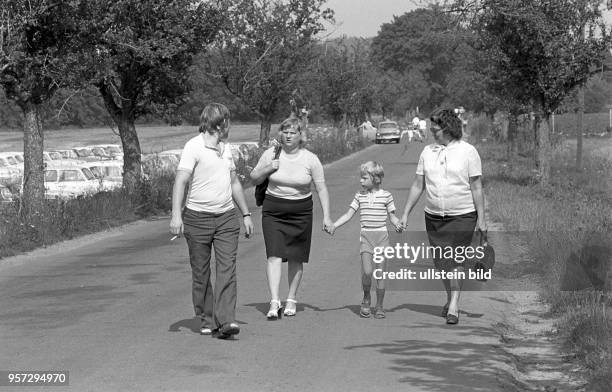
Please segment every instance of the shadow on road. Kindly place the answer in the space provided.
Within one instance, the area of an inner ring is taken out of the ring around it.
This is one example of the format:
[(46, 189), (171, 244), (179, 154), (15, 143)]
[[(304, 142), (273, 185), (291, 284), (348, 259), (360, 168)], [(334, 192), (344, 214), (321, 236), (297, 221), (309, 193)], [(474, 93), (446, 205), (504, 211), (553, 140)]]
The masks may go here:
[[(505, 378), (509, 377), (508, 371), (496, 365), (504, 361), (503, 353), (496, 346), (489, 344), (477, 344), (461, 340), (444, 342), (421, 340), (398, 340), (376, 344), (372, 344), (343, 347), (347, 350), (375, 349), (381, 354), (391, 357), (389, 361), (392, 365), (388, 368), (400, 374), (399, 382), (406, 383), (413, 387), (429, 391), (484, 392), (489, 392), (492, 385), (496, 385), (499, 378)], [(463, 327), (460, 336), (489, 336), (495, 333), (492, 329), (484, 328), (475, 328)], [(431, 325), (427, 326), (423, 325), (424, 328), (440, 327)]]
[(199, 333), (200, 323), (199, 318), (192, 317), (194, 318), (180, 320), (170, 325), (168, 331), (171, 332), (179, 332), (181, 328), (186, 328), (190, 330), (194, 333)]

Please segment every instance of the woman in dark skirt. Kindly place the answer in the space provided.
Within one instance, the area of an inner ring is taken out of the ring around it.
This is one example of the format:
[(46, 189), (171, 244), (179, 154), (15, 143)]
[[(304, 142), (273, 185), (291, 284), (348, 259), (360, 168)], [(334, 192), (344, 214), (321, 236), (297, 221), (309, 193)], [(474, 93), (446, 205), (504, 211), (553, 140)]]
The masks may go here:
[(251, 178), (256, 185), (268, 178), (269, 182), (262, 208), (262, 224), (267, 256), (267, 276), (271, 298), (269, 310), (267, 314), (268, 319), (276, 319), (281, 315), (282, 307), (279, 294), (282, 268), (282, 262), (288, 262), (288, 276), (289, 290), (283, 314), (287, 316), (296, 315), (297, 293), (303, 272), (303, 263), (308, 263), (311, 243), (312, 225), (312, 210), (313, 204), (310, 184), (314, 183), (323, 212), (324, 230), (329, 230), (332, 225), (329, 212), (329, 197), (325, 182), (323, 168), (317, 156), (302, 147), (302, 136), (301, 121), (295, 117), (290, 117), (281, 124), (279, 131), (282, 149), (278, 159), (274, 159), (274, 147), (263, 153), (258, 163), (251, 173)]
[[(482, 173), (480, 157), (472, 145), (462, 140), (462, 122), (452, 110), (438, 109), (430, 115), (431, 124), (430, 131), (437, 143), (426, 146), (420, 156), (414, 181), (409, 192), (408, 199), (401, 221), (404, 228), (410, 212), (424, 191), (426, 195), (425, 223), (430, 245), (442, 249), (452, 248), (454, 255), (457, 248), (470, 246), (475, 228), (487, 232), (481, 177)], [(444, 279), (443, 283), (447, 294), (447, 300), (442, 312), (448, 324), (457, 324), (459, 312), (458, 304), (462, 283), (461, 279)], [(447, 271), (463, 271), (463, 264), (452, 258), (442, 258), (439, 253), (433, 258), (436, 269)]]

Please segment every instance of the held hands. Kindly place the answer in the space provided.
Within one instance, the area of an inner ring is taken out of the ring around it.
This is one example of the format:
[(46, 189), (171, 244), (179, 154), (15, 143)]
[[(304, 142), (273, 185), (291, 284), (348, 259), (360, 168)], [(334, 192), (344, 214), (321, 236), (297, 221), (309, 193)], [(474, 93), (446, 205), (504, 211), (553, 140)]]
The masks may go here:
[(328, 234), (333, 235), (335, 228), (334, 223), (328, 218), (324, 218), (324, 223), (323, 221), (324, 226), (323, 227), (323, 231), (327, 232)]
[(391, 215), (390, 216), (390, 220), (394, 227), (396, 232), (400, 233), (401, 232), (405, 229), (405, 227), (402, 223), (398, 217), (393, 214)]

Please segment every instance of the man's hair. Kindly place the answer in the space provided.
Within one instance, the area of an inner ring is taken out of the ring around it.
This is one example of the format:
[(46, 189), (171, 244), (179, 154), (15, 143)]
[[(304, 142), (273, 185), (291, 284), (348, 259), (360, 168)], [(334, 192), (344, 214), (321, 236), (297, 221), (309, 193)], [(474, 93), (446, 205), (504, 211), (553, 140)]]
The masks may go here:
[(367, 161), (360, 166), (360, 171), (362, 175), (367, 174), (371, 177), (373, 184), (380, 185), (384, 176), (384, 171), (383, 166), (375, 161)]
[(461, 139), (462, 135), (462, 122), (454, 111), (450, 109), (442, 109), (440, 108), (435, 110), (431, 113), (430, 118), (431, 122), (439, 126), (445, 134), (447, 134), (451, 139), (456, 140)]
[(200, 117), (199, 133), (206, 132), (211, 133), (217, 132), (221, 128), (223, 129), (227, 127), (230, 116), (229, 109), (225, 105), (218, 103), (211, 103), (206, 106), (203, 110)]

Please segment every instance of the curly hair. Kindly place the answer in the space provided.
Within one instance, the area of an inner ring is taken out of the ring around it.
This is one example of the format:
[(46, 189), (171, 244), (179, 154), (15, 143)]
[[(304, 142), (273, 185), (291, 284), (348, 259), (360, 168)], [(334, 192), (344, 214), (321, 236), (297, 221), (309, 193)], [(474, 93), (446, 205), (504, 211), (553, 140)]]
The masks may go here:
[(430, 115), (430, 121), (440, 127), (444, 133), (454, 140), (458, 140), (463, 136), (462, 129), (462, 123), (460, 118), (455, 114), (453, 110), (441, 108), (437, 108)]
[(367, 174), (371, 177), (373, 184), (380, 185), (384, 176), (384, 170), (381, 164), (380, 164), (375, 161), (367, 161), (360, 166), (360, 171), (361, 175)]

